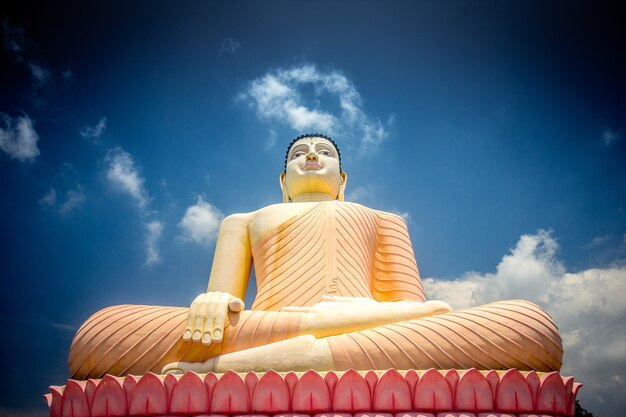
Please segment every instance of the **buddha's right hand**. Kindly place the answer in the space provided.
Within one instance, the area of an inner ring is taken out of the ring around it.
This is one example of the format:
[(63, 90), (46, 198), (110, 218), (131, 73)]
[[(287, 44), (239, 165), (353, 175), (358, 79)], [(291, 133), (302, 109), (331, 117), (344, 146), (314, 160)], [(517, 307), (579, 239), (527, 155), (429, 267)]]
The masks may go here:
[(225, 322), (229, 311), (236, 312), (241, 312), (244, 308), (244, 302), (240, 299), (228, 293), (215, 291), (201, 294), (196, 297), (192, 303), (189, 310), (187, 324), (183, 334), (183, 340), (197, 342), (201, 340), (203, 344), (208, 345), (221, 342), (223, 338)]

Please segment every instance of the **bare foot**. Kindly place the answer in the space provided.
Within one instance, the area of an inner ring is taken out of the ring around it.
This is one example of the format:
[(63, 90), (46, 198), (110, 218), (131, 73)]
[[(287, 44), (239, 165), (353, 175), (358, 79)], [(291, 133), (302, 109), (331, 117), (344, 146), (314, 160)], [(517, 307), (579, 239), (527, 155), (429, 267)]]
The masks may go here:
[(182, 374), (188, 371), (191, 371), (202, 374), (216, 371), (215, 370), (215, 358), (211, 358), (204, 362), (198, 362), (194, 363), (190, 362), (173, 362), (166, 365), (161, 369), (161, 374)]
[(430, 311), (432, 315), (444, 314), (447, 313), (452, 312), (452, 309), (449, 304), (443, 301), (437, 300), (429, 300), (424, 303), (424, 306), (428, 306), (427, 307)]

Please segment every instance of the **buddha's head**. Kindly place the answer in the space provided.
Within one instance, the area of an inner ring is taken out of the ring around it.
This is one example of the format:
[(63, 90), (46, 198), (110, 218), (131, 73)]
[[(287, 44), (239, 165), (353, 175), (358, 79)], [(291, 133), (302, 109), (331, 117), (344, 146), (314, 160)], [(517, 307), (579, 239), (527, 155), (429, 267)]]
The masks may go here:
[(347, 175), (341, 168), (341, 159), (339, 150), (335, 142), (330, 138), (321, 134), (314, 133), (299, 136), (292, 141), (287, 150), (284, 170), (280, 176), (280, 183), (283, 194), (283, 202), (304, 201), (309, 197), (308, 201), (328, 199), (329, 200), (344, 200), (344, 192), (347, 180)]

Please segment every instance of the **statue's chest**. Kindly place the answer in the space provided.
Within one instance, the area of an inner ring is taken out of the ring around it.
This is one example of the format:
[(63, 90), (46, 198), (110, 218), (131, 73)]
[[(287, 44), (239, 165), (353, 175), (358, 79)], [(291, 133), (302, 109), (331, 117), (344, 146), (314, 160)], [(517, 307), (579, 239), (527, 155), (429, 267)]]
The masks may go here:
[(300, 203), (278, 204), (267, 207), (259, 211), (249, 225), (249, 235), (251, 239), (252, 246), (262, 239), (291, 223), (299, 218), (306, 213), (314, 209), (323, 203), (315, 202), (313, 203)]
[(376, 228), (370, 212), (361, 206), (345, 203), (328, 202), (321, 203), (285, 220), (256, 239), (252, 246), (252, 255), (254, 260), (258, 289), (257, 299), (254, 308), (273, 309), (286, 305), (310, 305), (319, 301), (324, 294), (332, 294), (355, 297), (371, 297), (370, 285), (376, 240)]

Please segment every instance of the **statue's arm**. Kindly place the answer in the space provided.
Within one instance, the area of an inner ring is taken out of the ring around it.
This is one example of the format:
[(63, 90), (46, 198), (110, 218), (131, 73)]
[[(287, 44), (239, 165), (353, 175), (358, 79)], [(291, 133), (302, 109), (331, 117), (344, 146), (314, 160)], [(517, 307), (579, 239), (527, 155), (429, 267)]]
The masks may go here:
[(423, 302), (425, 297), (414, 253), (406, 224), (402, 218), (394, 214), (376, 210), (376, 228), (377, 232), (376, 249), (371, 287), (373, 298), (379, 302), (411, 300)]
[(197, 296), (190, 306), (187, 323), (182, 340), (200, 342), (204, 344), (218, 343), (222, 341), (224, 327), (229, 311), (238, 312), (244, 309), (243, 300), (249, 279), (252, 260), (248, 227), (250, 215), (246, 214), (236, 214), (227, 217), (222, 221), (218, 236), (207, 292)]
[(208, 292), (226, 292), (240, 299), (244, 298), (250, 274), (252, 260), (250, 238), (248, 230), (249, 214), (235, 214), (225, 218), (221, 224), (218, 236), (215, 253), (207, 289)]

